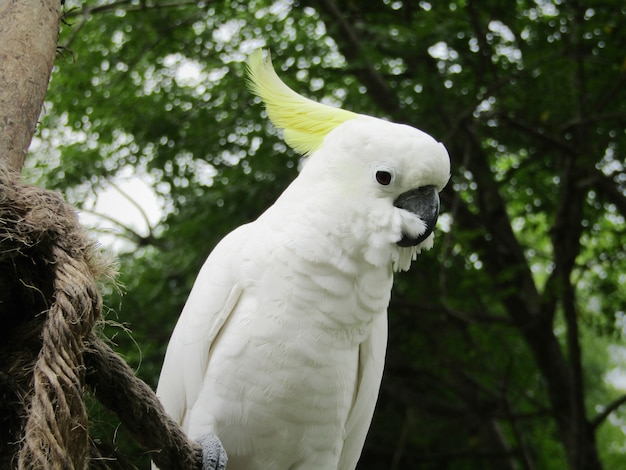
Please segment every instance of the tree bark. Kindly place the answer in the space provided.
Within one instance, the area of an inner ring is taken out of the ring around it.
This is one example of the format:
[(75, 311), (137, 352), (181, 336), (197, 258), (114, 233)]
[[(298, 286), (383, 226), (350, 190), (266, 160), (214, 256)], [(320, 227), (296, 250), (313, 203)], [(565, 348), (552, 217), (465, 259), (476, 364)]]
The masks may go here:
[(0, 137), (0, 159), (12, 169), (19, 172), (23, 166), (26, 154), (34, 133), (45, 95), (55, 57), (59, 28), (61, 0), (0, 0)]

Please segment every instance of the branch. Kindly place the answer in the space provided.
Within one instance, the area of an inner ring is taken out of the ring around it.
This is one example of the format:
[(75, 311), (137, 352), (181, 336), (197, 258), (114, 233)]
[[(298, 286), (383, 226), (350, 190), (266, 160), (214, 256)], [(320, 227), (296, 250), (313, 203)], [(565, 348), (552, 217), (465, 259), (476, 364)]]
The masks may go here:
[[(476, 237), (476, 247), (483, 255), (486, 266), (503, 292), (503, 299), (512, 318), (519, 328), (528, 328), (530, 323), (534, 323), (542, 313), (540, 297), (522, 247), (512, 228), (505, 203), (499, 191), (498, 185), (493, 176), (487, 157), (481, 146), (480, 140), (472, 123), (467, 122), (463, 129), (469, 142), (471, 156), (468, 160), (468, 168), (474, 176), (477, 186), (477, 194), (480, 213), (478, 222), (488, 229), (492, 240), (487, 240), (483, 237)], [(517, 286), (513, 291), (511, 285)]]
[(618, 187), (611, 177), (604, 175), (601, 171), (597, 170), (595, 172), (595, 176), (592, 181), (592, 186), (601, 198), (616, 206), (617, 210), (626, 218), (626, 196)]
[(494, 54), (492, 49), (487, 40), (486, 35), (481, 23), (478, 12), (478, 8), (474, 0), (467, 1), (468, 18), (473, 30), (479, 45), (480, 59), (481, 69), (487, 69), (492, 77), (497, 77), (498, 73), (491, 59)]
[(444, 299), (445, 313), (456, 319), (468, 324), (497, 324), (505, 326), (514, 326), (513, 322), (509, 319), (503, 316), (494, 315), (487, 313), (465, 312), (449, 307)]
[(149, 10), (159, 10), (173, 8), (181, 8), (193, 5), (198, 5), (199, 1), (195, 0), (180, 1), (146, 4), (146, 2), (142, 2), (138, 5), (133, 5), (130, 0), (119, 0), (119, 1), (102, 5), (94, 6), (85, 5), (83, 9), (74, 9), (68, 12), (66, 16), (68, 17), (77, 16), (87, 16), (91, 14), (106, 13), (118, 10), (123, 10), (127, 12), (135, 12)]
[[(62, 48), (68, 48), (74, 40), (78, 33), (87, 22), (92, 15), (104, 14), (108, 14), (117, 10), (123, 10), (130, 13), (151, 10), (179, 9), (192, 5), (197, 5), (198, 1), (195, 0), (181, 1), (169, 3), (158, 3), (146, 5), (144, 1), (139, 5), (132, 5), (130, 0), (120, 0), (120, 1), (108, 4), (93, 6), (85, 4), (83, 9), (75, 8), (65, 13), (64, 18), (75, 18), (80, 17), (80, 22), (76, 25), (72, 23), (72, 34), (62, 42)], [(201, 18), (194, 16), (192, 24)], [(161, 34), (160, 37), (165, 35)]]
[(617, 111), (603, 114), (594, 114), (583, 116), (578, 116), (562, 124), (559, 131), (565, 132), (576, 127), (610, 121), (626, 122), (626, 113)]
[[(540, 126), (534, 126), (525, 122), (520, 119), (501, 113), (494, 113), (503, 123), (507, 123), (513, 127), (523, 131), (526, 133), (555, 147), (563, 150), (569, 153), (573, 154), (577, 153), (577, 149), (570, 143), (561, 138), (547, 133), (540, 130)], [(486, 114), (484, 115), (486, 116), (493, 117)]]
[(626, 401), (626, 395), (622, 395), (622, 396), (612, 402), (604, 409), (602, 413), (598, 414), (590, 423), (591, 427), (595, 430), (612, 412), (616, 410), (623, 405)]
[(153, 233), (152, 227), (149, 219), (146, 212), (140, 204), (117, 185), (113, 182), (109, 180), (109, 184), (123, 197), (137, 209), (140, 213), (148, 229), (149, 233), (148, 237), (152, 237)]
[(37, 122), (48, 86), (48, 82), (55, 57), (59, 30), (61, 1), (57, 0), (28, 0), (12, 1), (2, 0), (0, 4), (0, 16), (2, 20), (0, 26), (0, 137), (0, 159), (7, 161), (10, 168), (20, 171), (24, 163), (26, 154), (36, 128)]
[(383, 76), (372, 64), (363, 52), (362, 42), (357, 31), (349, 20), (347, 15), (342, 12), (335, 0), (317, 0), (309, 2), (318, 5), (320, 13), (328, 17), (325, 22), (328, 28), (337, 27), (338, 46), (349, 63), (360, 63), (362, 67), (352, 69), (353, 74), (368, 88), (368, 94), (383, 111), (391, 115), (400, 115), (401, 111), (396, 94), (389, 87)]
[[(140, 246), (145, 246), (150, 244), (153, 240), (151, 232), (147, 237), (142, 235), (113, 217), (90, 209), (83, 209), (85, 208), (79, 210), (84, 213), (90, 214), (107, 221), (111, 223), (122, 230), (122, 233), (114, 233)], [(110, 233), (110, 230), (101, 229), (96, 227), (92, 229), (99, 233)]]
[(412, 427), (415, 420), (413, 409), (408, 406), (405, 411), (405, 417), (397, 444), (393, 454), (393, 459), (389, 470), (398, 470), (401, 466), (402, 457), (404, 453), (409, 435)]

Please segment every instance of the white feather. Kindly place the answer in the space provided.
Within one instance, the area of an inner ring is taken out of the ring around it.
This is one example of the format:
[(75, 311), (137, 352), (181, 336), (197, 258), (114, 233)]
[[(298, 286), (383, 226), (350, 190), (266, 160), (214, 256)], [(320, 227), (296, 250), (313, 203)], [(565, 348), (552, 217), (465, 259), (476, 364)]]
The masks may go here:
[[(416, 247), (401, 248), (396, 244), (404, 235), (419, 236), (427, 229), (419, 216), (393, 206), (397, 196), (422, 185), (443, 188), (449, 177), (449, 158), (443, 146), (420, 130), (352, 113), (347, 120), (333, 125), (310, 150), (314, 150), (299, 176), (261, 217), (226, 236), (209, 256), (196, 281), (169, 344), (157, 391), (166, 409), (193, 439), (212, 432), (220, 438), (229, 456), (228, 470), (355, 469), (373, 414), (382, 375), (387, 335), (387, 311), (394, 270), (407, 270), (421, 249), (432, 246), (433, 234)], [(392, 184), (380, 185), (374, 176), (379, 167), (393, 173)], [(298, 130), (306, 132), (306, 119), (298, 115)]]
[[(319, 248), (326, 246), (299, 234), (317, 230), (308, 223), (293, 233), (272, 230), (278, 215), (269, 211), (256, 222), (238, 229), (217, 246), (202, 269), (171, 339), (157, 392), (167, 410), (193, 439), (212, 432), (220, 437), (229, 455), (229, 468), (290, 468), (298, 463), (304, 468), (337, 468), (344, 447), (355, 454), (345, 469), (354, 466), (367, 431), (379, 385), (386, 341), (384, 332), (373, 340), (382, 351), (370, 352), (375, 324), (377, 336), (386, 320), (385, 312), (391, 285), (391, 270), (380, 270), (352, 257), (349, 265), (355, 264), (358, 274), (343, 271), (319, 255)], [(318, 251), (317, 262), (298, 256), (299, 249), (310, 254)], [(364, 430), (354, 425), (362, 421), (366, 421)]]

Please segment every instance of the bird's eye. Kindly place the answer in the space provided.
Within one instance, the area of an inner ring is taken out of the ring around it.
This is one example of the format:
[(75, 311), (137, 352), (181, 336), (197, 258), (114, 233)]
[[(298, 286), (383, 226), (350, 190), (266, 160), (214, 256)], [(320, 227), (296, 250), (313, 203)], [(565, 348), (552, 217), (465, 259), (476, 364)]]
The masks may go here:
[(392, 175), (389, 171), (380, 170), (375, 173), (376, 180), (380, 185), (386, 186), (390, 184), (392, 180)]

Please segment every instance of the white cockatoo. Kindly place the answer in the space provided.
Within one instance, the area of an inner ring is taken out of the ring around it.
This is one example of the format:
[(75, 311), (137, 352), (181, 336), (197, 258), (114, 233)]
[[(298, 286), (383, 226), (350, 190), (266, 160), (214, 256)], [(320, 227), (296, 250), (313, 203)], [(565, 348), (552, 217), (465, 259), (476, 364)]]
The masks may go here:
[(447, 184), (450, 171), (449, 156), (443, 145), (418, 129), (314, 102), (294, 92), (278, 78), (269, 58), (257, 50), (248, 61), (250, 88), (264, 101), (269, 119), (283, 131), (286, 143), (308, 157), (300, 173), (279, 199), (256, 220), (232, 231), (215, 247), (200, 271), (168, 345), (157, 393), (167, 411), (193, 440), (212, 433), (219, 437), (229, 457), (228, 469), (288, 470), (355, 469), (374, 411), (382, 375), (387, 339), (387, 312), (394, 271), (407, 270), (420, 250), (431, 247), (439, 208), (438, 192)]

